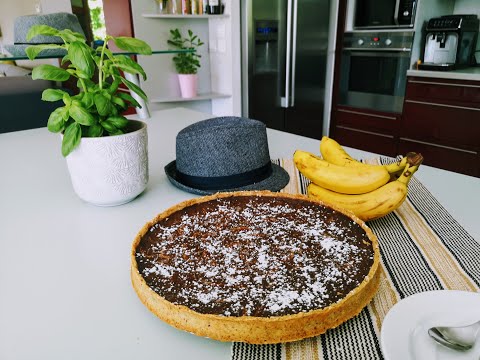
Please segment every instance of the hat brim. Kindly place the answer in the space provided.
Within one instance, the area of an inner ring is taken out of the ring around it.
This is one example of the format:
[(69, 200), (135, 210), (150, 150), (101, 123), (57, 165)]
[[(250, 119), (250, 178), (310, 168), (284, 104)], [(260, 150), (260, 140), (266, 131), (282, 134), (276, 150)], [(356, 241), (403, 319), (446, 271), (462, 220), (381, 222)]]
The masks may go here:
[(262, 181), (236, 188), (222, 189), (216, 189), (206, 190), (193, 188), (184, 184), (178, 179), (176, 165), (176, 161), (174, 160), (165, 166), (165, 172), (170, 182), (175, 186), (180, 189), (193, 194), (206, 195), (213, 194), (219, 192), (241, 191), (252, 190), (262, 190), (279, 191), (287, 185), (290, 179), (288, 172), (284, 169), (276, 164), (272, 163), (272, 172), (270, 176)]
[[(25, 51), (29, 46), (36, 45), (40, 45), (38, 44), (24, 44), (20, 45), (4, 45), (4, 47), (12, 56), (23, 57), (27, 57), (27, 55)], [(37, 55), (40, 57), (62, 57), (66, 55), (67, 51), (64, 49), (44, 49)]]

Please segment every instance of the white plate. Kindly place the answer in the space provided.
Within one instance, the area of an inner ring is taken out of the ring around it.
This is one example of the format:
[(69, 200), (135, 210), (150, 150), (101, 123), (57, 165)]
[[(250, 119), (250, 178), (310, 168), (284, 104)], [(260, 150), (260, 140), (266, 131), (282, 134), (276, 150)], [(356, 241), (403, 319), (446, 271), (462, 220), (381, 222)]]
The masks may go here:
[(465, 353), (449, 349), (436, 343), (427, 333), (428, 329), (433, 326), (457, 326), (472, 323), (480, 319), (480, 293), (450, 290), (443, 290), (419, 293), (406, 298), (398, 302), (387, 314), (383, 322), (381, 330), (381, 347), (386, 360), (448, 360), (480, 360), (480, 340), (477, 336), (475, 347)]

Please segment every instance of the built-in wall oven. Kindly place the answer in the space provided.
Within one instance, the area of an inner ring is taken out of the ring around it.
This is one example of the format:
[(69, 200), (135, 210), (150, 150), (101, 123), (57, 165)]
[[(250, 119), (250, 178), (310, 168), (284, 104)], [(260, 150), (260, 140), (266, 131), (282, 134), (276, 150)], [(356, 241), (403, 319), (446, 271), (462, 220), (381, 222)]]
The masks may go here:
[(406, 73), (410, 65), (410, 58), (413, 39), (413, 31), (395, 31), (393, 32), (346, 32), (344, 36), (341, 64), (339, 95), (339, 105), (396, 113), (402, 113), (406, 84)]
[(417, 0), (355, 0), (354, 21), (353, 29), (378, 29), (385, 28), (389, 29), (394, 28), (413, 28), (416, 9)]

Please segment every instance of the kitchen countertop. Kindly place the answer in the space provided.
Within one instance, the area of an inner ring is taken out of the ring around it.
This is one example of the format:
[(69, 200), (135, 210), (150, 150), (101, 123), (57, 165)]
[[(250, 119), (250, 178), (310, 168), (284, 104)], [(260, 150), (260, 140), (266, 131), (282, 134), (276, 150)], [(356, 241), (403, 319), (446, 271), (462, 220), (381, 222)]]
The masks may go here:
[(461, 80), (480, 81), (480, 67), (479, 66), (475, 67), (470, 67), (468, 68), (449, 71), (441, 71), (419, 70), (407, 70), (407, 76), (425, 77), (430, 78), (452, 79), (457, 80)]
[[(164, 174), (163, 167), (175, 157), (175, 136), (184, 126), (212, 116), (190, 110), (178, 108), (154, 112), (148, 121), (150, 179), (146, 191), (131, 203), (115, 207), (97, 207), (84, 203), (76, 197), (71, 186), (66, 164), (60, 153), (60, 137), (44, 128), (4, 134), (0, 134), (0, 163), (2, 167), (0, 178), (0, 211), (1, 215), (0, 234), (0, 359), (10, 360), (31, 359), (109, 359), (191, 359), (228, 360), (231, 355), (231, 345), (199, 337), (174, 329), (151, 314), (139, 300), (131, 285), (129, 272), (131, 244), (136, 234), (146, 222), (165, 209), (179, 202), (196, 196), (182, 191), (171, 185)], [(477, 208), (480, 201), (480, 179), (422, 165), (416, 176), (475, 239), (480, 240), (480, 225)], [(271, 158), (291, 157), (296, 148), (318, 153), (319, 141), (268, 129)], [(346, 148), (354, 157), (373, 157), (373, 154)]]

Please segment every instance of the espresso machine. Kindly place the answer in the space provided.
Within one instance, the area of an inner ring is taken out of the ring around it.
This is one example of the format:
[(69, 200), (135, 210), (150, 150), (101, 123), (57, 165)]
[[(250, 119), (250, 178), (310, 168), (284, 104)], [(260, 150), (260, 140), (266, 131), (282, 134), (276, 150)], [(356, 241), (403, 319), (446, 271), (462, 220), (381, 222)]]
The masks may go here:
[(425, 36), (424, 57), (423, 62), (418, 65), (419, 69), (432, 70), (451, 70), (475, 65), (475, 51), (479, 29), (479, 20), (477, 15), (449, 15), (437, 18), (433, 18), (429, 20), (425, 28), (426, 38)]

